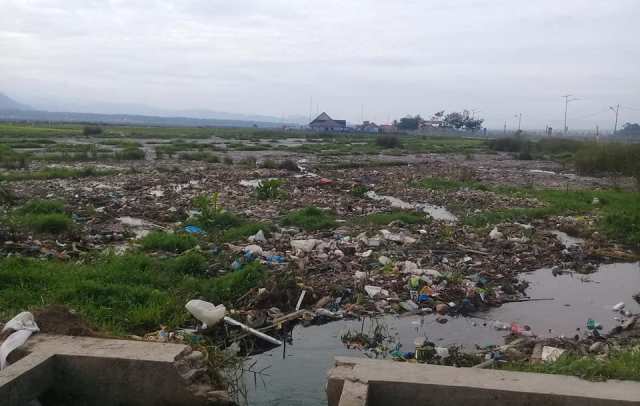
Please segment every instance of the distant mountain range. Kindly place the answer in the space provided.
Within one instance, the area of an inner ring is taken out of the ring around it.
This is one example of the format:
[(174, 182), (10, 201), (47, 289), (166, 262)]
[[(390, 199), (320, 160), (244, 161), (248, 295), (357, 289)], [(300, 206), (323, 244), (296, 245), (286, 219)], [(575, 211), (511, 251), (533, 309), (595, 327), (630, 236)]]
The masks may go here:
[(13, 110), (33, 110), (30, 106), (20, 103), (12, 99), (6, 95), (0, 92), (0, 111)]
[(0, 92), (0, 121), (45, 121), (68, 122), (96, 122), (108, 124), (135, 125), (186, 126), (264, 127), (269, 128), (279, 127), (284, 125), (295, 126), (306, 122), (305, 117), (288, 117), (284, 119), (270, 116), (242, 114), (201, 110), (188, 110), (174, 111), (133, 104), (95, 103), (60, 103), (52, 102), (44, 104), (40, 102), (37, 108), (21, 103)]

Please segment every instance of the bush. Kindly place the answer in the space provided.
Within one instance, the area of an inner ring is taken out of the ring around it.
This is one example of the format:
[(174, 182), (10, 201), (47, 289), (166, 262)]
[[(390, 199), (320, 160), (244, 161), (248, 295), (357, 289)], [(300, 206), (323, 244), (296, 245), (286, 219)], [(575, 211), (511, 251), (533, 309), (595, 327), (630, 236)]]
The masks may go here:
[(197, 240), (193, 235), (169, 233), (158, 231), (154, 231), (145, 236), (142, 240), (142, 248), (145, 250), (160, 250), (177, 253), (181, 253), (190, 249), (197, 245)]
[(263, 161), (261, 165), (262, 168), (271, 169), (278, 169), (279, 166), (278, 165), (274, 160), (270, 159), (267, 159)]
[(399, 138), (397, 135), (386, 134), (377, 136), (376, 140), (376, 144), (381, 147), (386, 148), (399, 148), (402, 146)]
[(51, 213), (49, 214), (27, 214), (20, 216), (16, 219), (17, 223), (35, 232), (41, 233), (58, 234), (68, 231), (72, 228), (72, 220), (68, 215), (61, 213)]
[(26, 168), (28, 164), (28, 156), (27, 154), (15, 152), (13, 149), (6, 145), (0, 143), (0, 167), (7, 169), (19, 169)]
[(126, 147), (119, 151), (115, 153), (115, 158), (119, 160), (141, 160), (145, 159), (145, 154), (143, 150), (137, 147), (131, 147)]
[(291, 159), (286, 159), (279, 163), (279, 165), (280, 169), (284, 169), (289, 171), (296, 172), (300, 171), (300, 169), (297, 163)]
[(83, 129), (83, 135), (87, 136), (96, 135), (102, 134), (103, 130), (100, 126), (84, 126)]
[(288, 214), (282, 219), (282, 224), (286, 226), (296, 226), (304, 229), (308, 231), (334, 228), (336, 224), (334, 217), (326, 212), (316, 207), (311, 206)]

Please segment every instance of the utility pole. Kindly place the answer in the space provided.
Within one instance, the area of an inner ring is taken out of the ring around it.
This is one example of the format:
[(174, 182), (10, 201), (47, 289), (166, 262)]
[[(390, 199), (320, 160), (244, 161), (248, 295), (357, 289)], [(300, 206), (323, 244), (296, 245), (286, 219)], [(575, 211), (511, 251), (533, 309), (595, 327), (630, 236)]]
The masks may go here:
[(521, 127), (522, 113), (518, 113), (520, 114), (517, 114), (513, 117), (517, 117), (518, 119), (518, 129), (519, 133), (521, 131)]
[(565, 98), (565, 103), (564, 122), (564, 132), (565, 136), (566, 136), (568, 132), (567, 121), (567, 115), (569, 101), (570, 102), (578, 99), (573, 98), (575, 99), (571, 99), (569, 98), (573, 96), (569, 94), (561, 96), (561, 97)]
[(507, 126), (507, 122), (505, 119), (504, 124), (503, 131), (503, 135), (506, 136)]
[(613, 133), (614, 136), (617, 132), (617, 127), (619, 114), (620, 104), (617, 104), (615, 109), (611, 106), (608, 108), (611, 110), (614, 112), (615, 112), (615, 121)]

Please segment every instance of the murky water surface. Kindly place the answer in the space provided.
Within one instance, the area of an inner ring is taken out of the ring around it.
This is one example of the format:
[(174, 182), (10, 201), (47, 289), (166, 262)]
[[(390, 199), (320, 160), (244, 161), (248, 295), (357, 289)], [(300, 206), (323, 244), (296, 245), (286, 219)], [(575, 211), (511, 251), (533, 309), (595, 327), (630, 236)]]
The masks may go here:
[[(554, 300), (511, 303), (484, 313), (479, 313), (477, 318), (455, 317), (445, 324), (436, 323), (434, 316), (410, 316), (406, 317), (386, 316), (380, 319), (397, 338), (405, 351), (413, 351), (413, 339), (418, 336), (425, 336), (440, 346), (462, 345), (471, 350), (477, 345), (502, 344), (505, 332), (493, 329), (491, 321), (517, 322), (530, 325), (535, 333), (541, 336), (574, 335), (578, 333), (577, 328), (584, 329), (587, 318), (594, 318), (604, 326), (604, 331), (608, 331), (619, 323), (613, 318), (621, 315), (611, 310), (615, 304), (624, 301), (627, 309), (635, 313), (640, 312), (640, 307), (631, 297), (640, 290), (640, 263), (604, 265), (597, 272), (590, 275), (566, 274), (554, 277), (548, 268), (522, 276), (531, 283), (528, 293), (531, 298), (550, 298)], [(254, 357), (256, 364), (252, 369), (257, 371), (270, 366), (264, 373), (270, 376), (255, 377), (248, 373), (246, 381), (248, 404), (265, 406), (286, 405), (327, 405), (324, 390), (327, 371), (332, 367), (334, 356), (365, 357), (362, 351), (345, 349), (339, 337), (349, 329), (358, 331), (364, 326), (361, 320), (344, 320), (321, 326), (296, 327), (293, 332), (293, 345), (287, 345), (285, 355), (281, 347)], [(365, 330), (372, 328), (374, 321), (367, 320), (364, 325)]]

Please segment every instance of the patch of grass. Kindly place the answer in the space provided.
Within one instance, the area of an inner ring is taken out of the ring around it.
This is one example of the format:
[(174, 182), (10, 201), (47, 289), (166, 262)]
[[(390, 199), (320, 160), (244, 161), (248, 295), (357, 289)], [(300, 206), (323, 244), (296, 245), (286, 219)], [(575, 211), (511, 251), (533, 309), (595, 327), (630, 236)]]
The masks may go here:
[(255, 191), (256, 197), (260, 200), (268, 200), (277, 199), (287, 195), (286, 193), (279, 188), (283, 185), (283, 181), (279, 179), (268, 179), (260, 182)]
[(64, 212), (64, 205), (62, 202), (53, 200), (31, 200), (22, 206), (17, 208), (9, 217), (9, 222), (14, 229), (26, 229), (37, 233), (60, 234), (71, 230), (73, 226), (73, 222), (69, 215)]
[(611, 352), (608, 357), (602, 360), (592, 356), (581, 356), (569, 354), (563, 355), (556, 361), (538, 364), (533, 364), (522, 362), (511, 362), (504, 365), (500, 368), (513, 371), (532, 372), (576, 376), (585, 379), (595, 381), (601, 381), (609, 379), (631, 380), (640, 381), (640, 352), (637, 348), (627, 350)]
[(0, 167), (7, 169), (14, 169), (25, 168), (28, 163), (28, 155), (23, 153), (18, 153), (8, 146), (0, 143)]
[(223, 209), (219, 201), (219, 193), (214, 193), (210, 195), (204, 194), (196, 197), (193, 202), (194, 206), (198, 209), (200, 213), (192, 218), (189, 222), (194, 225), (196, 225), (209, 232), (220, 232), (230, 228), (238, 226), (244, 223), (243, 219), (236, 215)]
[[(527, 208), (515, 208), (491, 211), (469, 216), (464, 219), (466, 224), (477, 227), (504, 222), (526, 222), (534, 219), (545, 218), (550, 216), (596, 214), (599, 219), (596, 226), (609, 237), (627, 244), (640, 246), (640, 193), (627, 192), (614, 190), (591, 191), (583, 190), (576, 191), (509, 189), (495, 189), (498, 192), (520, 197), (536, 198), (545, 204), (541, 207)], [(594, 197), (599, 200), (600, 204), (593, 204)]]
[(273, 228), (270, 224), (258, 222), (251, 222), (229, 228), (223, 232), (220, 238), (221, 242), (232, 242), (241, 240), (245, 239), (250, 236), (255, 234), (261, 230), (265, 233), (267, 233)]
[(363, 198), (364, 198), (367, 192), (368, 192), (368, 188), (366, 186), (362, 185), (356, 185), (351, 188), (351, 193), (354, 197)]
[(308, 231), (316, 230), (331, 229), (335, 227), (336, 225), (335, 219), (333, 215), (316, 207), (311, 206), (295, 211), (291, 212), (282, 219), (281, 223), (286, 226), (296, 226)]
[(436, 190), (456, 190), (464, 188), (479, 190), (488, 190), (488, 188), (480, 182), (471, 180), (455, 180), (443, 178), (426, 178), (418, 182), (419, 186), (427, 189)]
[(176, 253), (181, 253), (190, 249), (196, 246), (198, 242), (195, 237), (187, 234), (170, 233), (159, 231), (153, 231), (145, 236), (141, 241), (143, 250), (159, 250)]
[(201, 254), (197, 252), (188, 252), (167, 261), (165, 265), (164, 270), (171, 273), (197, 276), (201, 275), (204, 276), (207, 272), (208, 266), (207, 259)]
[(10, 182), (14, 181), (35, 180), (59, 179), (68, 178), (73, 178), (94, 177), (111, 175), (117, 172), (113, 170), (99, 170), (94, 167), (87, 167), (79, 169), (71, 168), (50, 167), (35, 171), (15, 171), (0, 173), (0, 181), (5, 181)]
[(402, 145), (398, 136), (391, 134), (384, 134), (376, 137), (375, 143), (379, 146), (385, 148), (400, 148)]
[(73, 223), (71, 219), (68, 215), (60, 213), (53, 213), (49, 214), (26, 214), (15, 218), (15, 222), (19, 225), (38, 233), (60, 234), (71, 230)]
[(428, 224), (430, 221), (424, 213), (420, 213), (407, 211), (396, 211), (381, 213), (376, 213), (361, 217), (356, 217), (354, 220), (355, 223), (364, 224), (369, 224), (381, 226), (386, 225), (394, 221), (400, 221), (406, 224)]
[(183, 307), (188, 300), (198, 297), (217, 304), (222, 302), (228, 305), (261, 282), (266, 275), (260, 263), (247, 264), (243, 269), (219, 278), (185, 275), (195, 269), (200, 269), (202, 261), (191, 254), (172, 259), (153, 258), (142, 254), (120, 256), (110, 255), (86, 264), (72, 263), (57, 261), (43, 261), (13, 257), (0, 259), (0, 318), (6, 321), (18, 312), (52, 304), (63, 304), (77, 310), (79, 314), (100, 329), (117, 335), (136, 334), (141, 335), (158, 329), (161, 324), (171, 328), (183, 325), (191, 317)]

